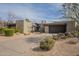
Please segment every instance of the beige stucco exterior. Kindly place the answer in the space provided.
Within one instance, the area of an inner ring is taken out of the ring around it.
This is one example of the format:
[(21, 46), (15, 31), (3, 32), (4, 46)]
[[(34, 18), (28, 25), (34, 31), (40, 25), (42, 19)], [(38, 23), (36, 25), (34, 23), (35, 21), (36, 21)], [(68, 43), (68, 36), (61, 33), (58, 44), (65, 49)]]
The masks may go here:
[(16, 28), (18, 28), (21, 33), (29, 34), (31, 32), (32, 28), (32, 22), (29, 22), (25, 20), (17, 20), (16, 23)]
[(45, 33), (49, 33), (49, 26), (45, 26)]
[(74, 32), (75, 30), (75, 21), (68, 21), (67, 24), (66, 28), (66, 32)]
[[(44, 32), (47, 33), (49, 33), (49, 25), (61, 25), (66, 24), (66, 32), (74, 32), (75, 30), (75, 21), (64, 21), (60, 22), (49, 23), (41, 24), (45, 27), (42, 28), (44, 28)], [(29, 34), (32, 30), (32, 22), (29, 22), (25, 20), (17, 20), (16, 23), (16, 28), (19, 29), (20, 32), (23, 33)]]

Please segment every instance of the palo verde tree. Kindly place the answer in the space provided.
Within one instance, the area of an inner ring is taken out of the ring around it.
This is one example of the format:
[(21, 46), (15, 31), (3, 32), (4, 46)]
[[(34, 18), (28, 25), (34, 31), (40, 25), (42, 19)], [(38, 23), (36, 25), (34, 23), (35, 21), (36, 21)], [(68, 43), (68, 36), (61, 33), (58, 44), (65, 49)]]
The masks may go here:
[(73, 20), (78, 22), (79, 24), (79, 4), (77, 3), (65, 3), (63, 4), (62, 4), (64, 16), (65, 18), (69, 18), (73, 19)]
[(79, 31), (79, 4), (77, 3), (65, 3), (61, 6), (63, 7), (64, 16), (65, 18), (69, 18), (77, 22), (76, 30)]

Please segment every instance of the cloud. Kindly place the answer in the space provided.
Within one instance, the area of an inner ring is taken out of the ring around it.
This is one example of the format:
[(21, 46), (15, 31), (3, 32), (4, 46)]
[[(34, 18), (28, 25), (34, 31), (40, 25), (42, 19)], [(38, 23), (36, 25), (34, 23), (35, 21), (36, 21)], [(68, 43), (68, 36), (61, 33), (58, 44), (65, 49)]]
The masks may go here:
[(38, 20), (36, 21), (41, 20), (48, 20), (57, 18), (61, 16), (61, 13), (60, 15), (59, 11), (61, 8), (61, 4), (56, 4), (52, 3), (54, 4), (48, 3), (50, 4), (46, 3), (48, 4), (44, 3), (46, 4), (39, 3), (41, 4), (0, 4), (0, 12), (1, 14), (0, 15), (4, 14), (3, 15), (5, 14), (5, 18), (6, 16), (7, 15), (9, 11), (13, 12), (13, 13), (22, 18), (28, 18), (34, 20)]

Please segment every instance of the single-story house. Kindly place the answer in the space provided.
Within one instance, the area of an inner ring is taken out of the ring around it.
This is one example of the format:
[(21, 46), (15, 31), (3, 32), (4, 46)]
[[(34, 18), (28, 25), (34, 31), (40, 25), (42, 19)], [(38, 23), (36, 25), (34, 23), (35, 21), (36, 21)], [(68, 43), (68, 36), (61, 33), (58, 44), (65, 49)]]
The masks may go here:
[(40, 25), (40, 30), (39, 28), (40, 32), (51, 33), (61, 33), (70, 32), (74, 32), (75, 31), (76, 23), (75, 21), (53, 21), (55, 22), (47, 23), (42, 23), (38, 24)]
[[(17, 30), (18, 28), (20, 32), (23, 33), (29, 34), (30, 33), (33, 31), (36, 32), (51, 33), (61, 33), (70, 32), (74, 32), (75, 31), (76, 23), (76, 22), (72, 20), (64, 21), (55, 21), (48, 23), (50, 22), (46, 22), (42, 23), (44, 22), (40, 23), (35, 23), (34, 27), (33, 24), (30, 20), (30, 22), (25, 20), (16, 20), (16, 23), (9, 26), (14, 26), (15, 27), (16, 25)], [(3, 26), (1, 22), (1, 28)]]

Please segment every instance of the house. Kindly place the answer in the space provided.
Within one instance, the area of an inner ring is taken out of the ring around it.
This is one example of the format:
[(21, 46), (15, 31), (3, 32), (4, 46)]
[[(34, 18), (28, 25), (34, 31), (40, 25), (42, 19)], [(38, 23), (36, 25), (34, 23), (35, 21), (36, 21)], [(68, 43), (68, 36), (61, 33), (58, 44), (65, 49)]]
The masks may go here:
[(74, 21), (68, 20), (70, 21), (54, 21), (50, 23), (39, 23), (40, 27), (39, 31), (40, 29), (40, 32), (51, 33), (61, 33), (70, 32), (74, 32), (75, 30), (76, 24), (75, 26), (75, 21)]
[[(21, 20), (16, 20), (16, 23), (10, 24), (7, 26), (12, 27), (17, 27), (15, 28), (20, 29), (18, 30), (22, 33), (30, 34), (29, 33), (33, 31), (33, 32), (37, 32), (48, 33), (61, 33), (70, 32), (74, 32), (75, 31), (76, 23), (76, 22), (72, 20), (62, 21), (58, 21), (48, 22), (44, 21), (43, 23), (43, 21), (40, 23), (34, 23), (34, 26), (33, 23), (31, 21)], [(0, 21), (0, 27), (4, 27), (4, 23)]]
[(21, 20), (16, 20), (16, 28), (19, 29), (20, 32), (26, 34), (27, 34), (31, 33), (32, 29), (32, 22), (31, 21)]

